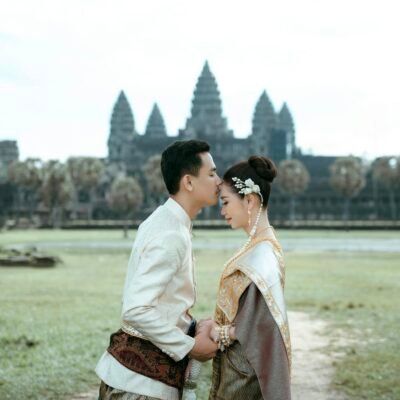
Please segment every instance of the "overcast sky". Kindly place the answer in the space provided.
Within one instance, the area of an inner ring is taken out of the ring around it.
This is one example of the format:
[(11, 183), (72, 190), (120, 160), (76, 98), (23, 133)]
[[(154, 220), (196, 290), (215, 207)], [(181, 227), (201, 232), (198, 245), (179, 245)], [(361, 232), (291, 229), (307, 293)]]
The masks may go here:
[(298, 145), (306, 152), (328, 155), (343, 155), (352, 154), (369, 157), (400, 153), (400, 55), (399, 48), (400, 28), (396, 0), (282, 0), (276, 1), (178, 0), (112, 1), (94, 0), (42, 1), (0, 0), (0, 140), (13, 139), (18, 141), (21, 158), (33, 157), (66, 159), (70, 155), (106, 156), (111, 111), (120, 90), (124, 90), (132, 107), (137, 129), (142, 134), (154, 101), (158, 101), (169, 135), (176, 135), (189, 115), (194, 87), (206, 58), (217, 80), (228, 124), (238, 138), (247, 136), (251, 129), (251, 121), (255, 103), (265, 88), (276, 110), (286, 101), (294, 117)]

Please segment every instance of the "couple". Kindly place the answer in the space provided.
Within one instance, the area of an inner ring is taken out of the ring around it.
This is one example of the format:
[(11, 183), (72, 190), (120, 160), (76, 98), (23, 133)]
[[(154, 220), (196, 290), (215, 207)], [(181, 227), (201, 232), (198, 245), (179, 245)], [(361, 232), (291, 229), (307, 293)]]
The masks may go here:
[[(290, 339), (283, 290), (285, 277), (281, 248), (268, 221), (267, 208), (272, 182), (277, 172), (272, 160), (262, 157), (254, 156), (229, 168), (220, 180), (207, 143), (196, 140), (176, 141), (164, 150), (161, 161), (162, 174), (170, 196), (166, 203), (155, 210), (139, 227), (128, 266), (123, 296), (121, 328), (111, 336), (109, 346), (96, 367), (96, 373), (101, 379), (99, 400), (179, 400), (187, 386), (191, 384), (190, 374), (197, 361), (213, 360), (212, 382), (209, 399), (228, 400), (254, 399), (290, 400)], [(192, 221), (202, 208), (215, 205), (220, 197), (222, 204), (221, 214), (233, 229), (243, 228), (249, 236), (241, 249), (226, 263), (220, 281), (214, 318), (196, 324), (190, 313), (196, 299), (194, 264), (191, 239)]]

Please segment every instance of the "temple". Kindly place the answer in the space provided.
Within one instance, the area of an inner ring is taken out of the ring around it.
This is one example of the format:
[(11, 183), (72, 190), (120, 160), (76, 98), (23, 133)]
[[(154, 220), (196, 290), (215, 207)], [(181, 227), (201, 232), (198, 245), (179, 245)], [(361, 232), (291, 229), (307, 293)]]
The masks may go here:
[(220, 171), (236, 161), (246, 158), (251, 154), (265, 154), (277, 162), (293, 156), (296, 151), (294, 139), (295, 138), (294, 125), (288, 106), (284, 104), (280, 112), (276, 113), (266, 91), (263, 91), (255, 106), (252, 124), (252, 130), (248, 138), (237, 138), (229, 127), (223, 112), (223, 106), (216, 78), (210, 68), (209, 63), (205, 62), (194, 89), (190, 115), (187, 119), (184, 127), (173, 136), (167, 134), (163, 117), (157, 104), (154, 104), (144, 133), (140, 134), (135, 131), (133, 112), (123, 91), (119, 95), (112, 113), (110, 133), (108, 144), (108, 159), (112, 162), (123, 162), (131, 174), (135, 175), (148, 158), (156, 154), (160, 154), (167, 145), (178, 139), (188, 139), (193, 138), (206, 141), (210, 143), (215, 161)]

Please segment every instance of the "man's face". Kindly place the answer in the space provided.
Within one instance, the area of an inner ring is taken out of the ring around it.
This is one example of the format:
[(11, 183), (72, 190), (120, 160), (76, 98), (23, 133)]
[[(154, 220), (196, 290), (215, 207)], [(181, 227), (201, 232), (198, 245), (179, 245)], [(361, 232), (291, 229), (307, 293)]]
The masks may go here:
[(200, 155), (202, 161), (202, 165), (199, 171), (198, 176), (192, 176), (191, 179), (193, 186), (193, 194), (196, 202), (198, 202), (201, 207), (205, 207), (214, 205), (217, 203), (219, 194), (219, 186), (222, 182), (220, 178), (216, 172), (216, 167), (213, 161), (211, 154), (207, 152), (198, 154)]

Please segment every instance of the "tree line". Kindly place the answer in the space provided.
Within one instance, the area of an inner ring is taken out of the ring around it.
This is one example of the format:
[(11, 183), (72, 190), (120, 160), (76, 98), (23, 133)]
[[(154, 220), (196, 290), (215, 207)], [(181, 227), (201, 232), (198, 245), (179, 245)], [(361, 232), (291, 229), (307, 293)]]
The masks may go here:
[[(82, 214), (81, 205), (83, 199), (87, 219), (92, 220), (94, 205), (102, 198), (114, 215), (126, 221), (134, 216), (142, 206), (145, 198), (152, 207), (162, 202), (167, 196), (160, 168), (161, 155), (154, 155), (135, 176), (128, 176), (123, 165), (111, 164), (95, 157), (71, 157), (65, 163), (55, 160), (44, 162), (39, 159), (29, 158), (23, 161), (13, 161), (8, 167), (0, 165), (0, 188), (4, 188), (8, 185), (14, 193), (12, 204), (17, 213), (23, 210), (31, 217), (40, 210), (47, 211), (52, 226), (61, 226), (66, 210), (72, 219)], [(371, 170), (374, 183), (388, 193), (392, 219), (397, 217), (395, 194), (400, 185), (400, 157), (380, 157), (368, 166), (363, 160), (350, 156), (337, 158), (330, 167), (330, 184), (343, 200), (343, 219), (348, 219), (350, 202), (365, 188), (367, 171)], [(290, 198), (289, 219), (294, 221), (297, 200), (308, 188), (312, 177), (303, 163), (298, 158), (281, 161), (278, 167), (277, 183), (281, 191)]]

